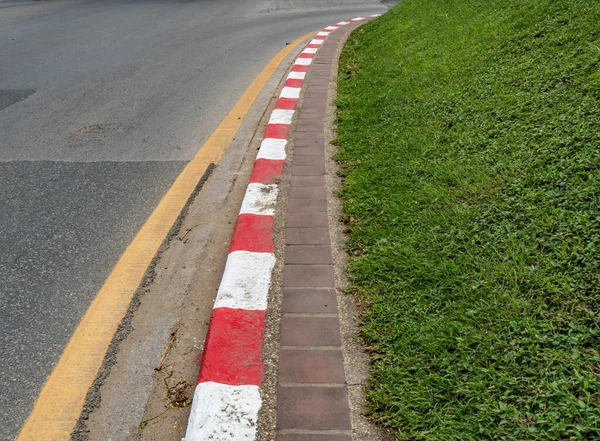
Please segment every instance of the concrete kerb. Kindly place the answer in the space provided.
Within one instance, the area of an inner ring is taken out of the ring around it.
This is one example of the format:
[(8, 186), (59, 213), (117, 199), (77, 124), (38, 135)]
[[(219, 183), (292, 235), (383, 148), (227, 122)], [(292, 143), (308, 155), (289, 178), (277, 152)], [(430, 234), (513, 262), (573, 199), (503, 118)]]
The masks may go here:
[(274, 215), (281, 176), (284, 170), (287, 140), (306, 74), (322, 43), (333, 30), (355, 21), (362, 21), (366, 17), (358, 17), (348, 22), (342, 22), (319, 31), (297, 58), (288, 76), (266, 129), (237, 221), (225, 270), (217, 295), (206, 341), (186, 435), (186, 441), (212, 440), (256, 439), (258, 418), (262, 405), (261, 389), (264, 378), (264, 367), (262, 357), (266, 309), (276, 258), (274, 243), (275, 227)]

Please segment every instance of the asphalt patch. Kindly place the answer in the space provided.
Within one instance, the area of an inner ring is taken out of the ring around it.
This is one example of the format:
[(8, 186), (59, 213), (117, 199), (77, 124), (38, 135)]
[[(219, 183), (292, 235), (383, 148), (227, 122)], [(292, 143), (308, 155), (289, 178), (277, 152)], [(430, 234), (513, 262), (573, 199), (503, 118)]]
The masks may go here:
[(35, 89), (0, 89), (0, 111), (8, 107), (25, 99), (36, 91)]

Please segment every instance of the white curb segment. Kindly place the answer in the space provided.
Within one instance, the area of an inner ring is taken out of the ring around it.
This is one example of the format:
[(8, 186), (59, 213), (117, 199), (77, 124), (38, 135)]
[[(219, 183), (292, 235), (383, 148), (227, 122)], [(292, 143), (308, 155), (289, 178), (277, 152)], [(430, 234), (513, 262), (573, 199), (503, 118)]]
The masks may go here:
[(243, 251), (236, 251), (229, 254), (221, 283), (217, 293), (214, 308), (225, 307), (237, 309), (256, 310), (265, 310), (267, 306), (267, 300), (271, 277), (271, 273), (276, 260), (272, 253), (262, 253)]
[(293, 116), (295, 112), (294, 110), (287, 110), (275, 109), (272, 113), (269, 120), (268, 124), (291, 124)]
[(274, 213), (278, 190), (277, 185), (271, 184), (264, 184), (253, 183), (249, 184), (241, 206), (240, 214), (248, 214), (273, 215)]
[[(210, 382), (197, 384), (195, 392), (185, 441), (254, 441), (257, 429), (256, 424), (261, 406), (261, 399), (258, 386), (247, 385), (241, 386), (233, 386)], [(236, 421), (235, 425), (229, 423)]]
[(257, 155), (257, 159), (281, 160), (285, 160), (286, 156), (286, 152), (285, 149), (288, 141), (284, 139), (279, 139), (267, 138), (262, 141), (261, 146)]

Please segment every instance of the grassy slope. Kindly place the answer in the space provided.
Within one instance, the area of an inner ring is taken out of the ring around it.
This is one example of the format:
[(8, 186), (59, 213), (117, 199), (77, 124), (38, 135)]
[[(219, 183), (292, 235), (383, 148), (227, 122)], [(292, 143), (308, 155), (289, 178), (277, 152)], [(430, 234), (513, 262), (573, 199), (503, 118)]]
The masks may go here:
[(366, 307), (363, 332), (373, 351), (372, 388), (369, 393), (373, 417), (405, 440), (532, 439), (598, 439), (600, 435), (600, 327), (600, 2), (596, 0), (405, 0), (389, 13), (359, 30), (350, 39), (340, 63), (338, 140), (345, 183), (342, 191), (350, 236), (351, 278)]

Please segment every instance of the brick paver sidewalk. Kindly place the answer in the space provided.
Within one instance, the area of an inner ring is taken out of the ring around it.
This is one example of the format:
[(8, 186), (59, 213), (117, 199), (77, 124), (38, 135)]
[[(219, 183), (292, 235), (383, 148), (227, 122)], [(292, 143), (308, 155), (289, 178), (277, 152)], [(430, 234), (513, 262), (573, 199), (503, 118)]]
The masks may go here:
[(351, 441), (351, 421), (342, 353), (342, 348), (328, 222), (325, 171), (325, 118), (332, 63), (339, 45), (346, 35), (360, 23), (356, 23), (340, 29), (330, 35), (317, 54), (308, 77), (308, 83), (293, 139), (293, 155), (291, 184), (286, 215), (282, 319), (277, 400), (277, 441)]

